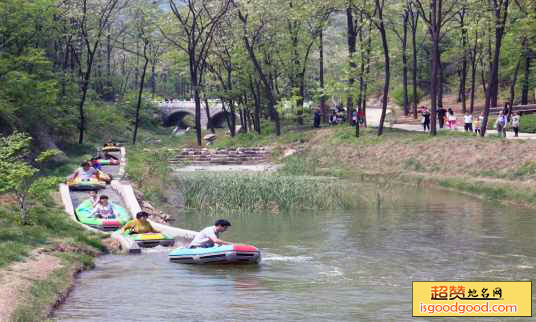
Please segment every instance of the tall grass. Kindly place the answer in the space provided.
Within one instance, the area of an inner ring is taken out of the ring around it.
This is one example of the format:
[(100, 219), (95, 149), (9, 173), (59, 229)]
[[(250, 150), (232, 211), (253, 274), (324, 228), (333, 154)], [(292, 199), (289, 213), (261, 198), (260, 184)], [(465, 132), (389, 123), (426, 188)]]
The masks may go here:
[(178, 176), (179, 188), (184, 197), (186, 208), (213, 210), (238, 210), (269, 209), (273, 210), (286, 209), (346, 209), (365, 204), (364, 200), (356, 193), (356, 189), (349, 184), (335, 179), (300, 176), (279, 176), (263, 174), (252, 175), (246, 174), (241, 175), (225, 174), (183, 174)]

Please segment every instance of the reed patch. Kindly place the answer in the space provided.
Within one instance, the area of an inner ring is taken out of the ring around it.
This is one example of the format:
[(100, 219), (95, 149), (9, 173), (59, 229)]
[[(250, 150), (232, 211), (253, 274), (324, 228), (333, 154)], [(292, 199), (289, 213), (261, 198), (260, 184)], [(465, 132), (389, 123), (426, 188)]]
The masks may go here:
[(273, 175), (265, 174), (243, 174), (239, 175), (226, 173), (210, 174), (182, 174), (177, 176), (179, 188), (184, 197), (186, 208), (212, 210), (242, 210), (265, 209), (276, 211), (290, 209), (347, 209), (365, 205), (367, 201), (360, 197), (356, 188), (350, 183), (333, 178), (321, 177)]

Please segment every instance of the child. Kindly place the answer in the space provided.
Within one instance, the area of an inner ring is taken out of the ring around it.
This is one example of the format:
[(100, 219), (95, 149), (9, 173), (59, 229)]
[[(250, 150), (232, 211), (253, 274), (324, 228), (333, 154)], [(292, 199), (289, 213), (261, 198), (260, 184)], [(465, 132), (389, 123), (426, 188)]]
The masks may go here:
[(480, 135), (481, 131), (481, 122), (480, 118), (475, 118), (474, 123), (473, 121), (474, 125), (474, 131), (476, 135)]
[(90, 191), (89, 194), (92, 205), (92, 208), (94, 208), (98, 205), (99, 201), (98, 195), (96, 191)]
[(99, 202), (97, 205), (93, 210), (91, 214), (91, 218), (92, 217), (107, 219), (113, 219), (116, 217), (112, 206), (108, 201), (108, 196), (104, 195), (103, 195), (99, 197)]
[(502, 110), (496, 120), (495, 125), (499, 137), (506, 137), (506, 132), (507, 116), (503, 114)]
[(448, 111), (447, 116), (449, 129), (456, 129), (456, 116), (452, 108), (448, 108)]
[(472, 116), (469, 112), (465, 112), (467, 113), (464, 116), (464, 128), (465, 132), (471, 132), (473, 131), (472, 124)]
[(512, 128), (514, 132), (514, 136), (518, 138), (520, 120), (520, 116), (518, 113), (514, 112), (512, 114)]

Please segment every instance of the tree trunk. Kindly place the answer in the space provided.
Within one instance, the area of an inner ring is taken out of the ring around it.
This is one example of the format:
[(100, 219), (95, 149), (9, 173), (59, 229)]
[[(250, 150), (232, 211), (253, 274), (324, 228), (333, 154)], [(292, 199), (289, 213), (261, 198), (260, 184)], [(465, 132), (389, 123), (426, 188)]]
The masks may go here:
[(406, 9), (403, 16), (403, 26), (402, 49), (402, 55), (403, 71), (402, 69), (403, 77), (403, 108), (405, 116), (408, 116), (410, 112), (409, 110), (408, 93), (408, 70), (407, 47), (407, 42), (408, 24), (409, 14)]
[(352, 92), (355, 80), (353, 76), (355, 71), (356, 65), (354, 61), (354, 57), (356, 50), (356, 45), (357, 33), (354, 25), (353, 10), (351, 6), (346, 8), (347, 22), (347, 42), (348, 46), (349, 68), (349, 75), (348, 83), (349, 91), (347, 99), (347, 120), (350, 125), (352, 122), (353, 96)]
[(412, 53), (413, 67), (412, 71), (413, 103), (413, 115), (414, 119), (418, 119), (417, 112), (417, 75), (418, 71), (417, 62), (417, 45), (416, 41), (419, 16), (419, 12), (418, 11), (413, 19), (414, 14), (412, 14), (412, 25), (411, 23), (412, 31)]
[(528, 103), (529, 86), (530, 80), (530, 68), (532, 55), (531, 54), (531, 50), (528, 44), (528, 39), (525, 38), (523, 43), (524, 47), (524, 58), (525, 62), (524, 67), (524, 78), (522, 86), (521, 106), (522, 105), (527, 105)]
[(156, 83), (157, 81), (156, 76), (156, 72), (155, 67), (156, 63), (153, 61), (151, 64), (151, 85), (152, 99), (154, 99), (156, 95)]
[[(143, 69), (141, 74), (141, 78), (139, 86), (138, 98), (137, 101), (136, 114), (134, 131), (133, 140), (133, 145), (137, 144), (136, 143), (137, 135), (139, 124), (139, 118), (143, 92), (146, 74), (147, 66), (148, 68), (149, 59), (146, 57), (144, 57), (145, 61), (144, 62)], [(144, 50), (144, 55), (146, 50), (147, 45), (145, 45)]]
[(323, 29), (320, 30), (319, 39), (319, 51), (320, 59), (319, 57), (320, 63), (319, 69), (320, 86), (322, 93), (321, 97), (320, 98), (320, 107), (322, 115), (322, 119), (323, 123), (327, 123), (328, 119), (328, 115), (326, 103), (324, 89), (325, 91), (324, 72), (324, 57), (323, 34)]
[(370, 60), (372, 45), (372, 39), (371, 35), (372, 27), (372, 22), (369, 22), (367, 47), (366, 48), (366, 62), (365, 75), (363, 87), (362, 110), (363, 123), (364, 127), (367, 127), (367, 118), (366, 114), (367, 102), (367, 90), (370, 71)]
[(508, 115), (509, 120), (513, 109), (513, 107), (512, 109), (514, 103), (515, 97), (515, 88), (518, 76), (519, 70), (521, 63), (521, 58), (520, 58), (517, 63), (515, 69), (512, 82), (510, 88), (510, 97), (509, 99), (510, 107)]
[(207, 120), (207, 130), (210, 130), (212, 134), (215, 134), (214, 124), (213, 123), (211, 117), (208, 99), (207, 95), (205, 93), (204, 97), (205, 109)]
[(438, 93), (437, 104), (438, 108), (443, 108), (443, 88), (444, 76), (444, 72), (441, 60), (441, 53), (440, 44), (438, 44), (437, 59), (437, 65), (439, 70), (438, 87)]
[[(484, 136), (487, 128), (487, 124), (491, 105), (495, 106), (497, 105), (498, 83), (499, 79), (498, 78), (500, 59), (500, 53), (508, 10), (509, 0), (504, 0), (500, 7), (498, 7), (496, 2), (494, 8), (496, 20), (495, 21), (496, 30), (495, 35), (495, 49), (492, 64), (490, 70), (490, 77), (487, 94), (486, 95), (486, 100), (483, 123), (481, 127), (481, 136)], [(501, 9), (505, 9), (502, 18), (501, 16)]]
[(85, 127), (85, 119), (84, 106), (86, 99), (90, 81), (92, 68), (94, 59), (95, 51), (88, 52), (87, 67), (86, 72), (82, 76), (83, 80), (82, 81), (82, 96), (79, 105), (79, 115), (80, 119), (79, 128), (79, 144), (83, 144)]
[(460, 16), (461, 27), (462, 37), (462, 45), (463, 51), (462, 64), (460, 84), (460, 97), (462, 105), (462, 112), (466, 114), (466, 88), (467, 66), (467, 31), (465, 28), (464, 20), (465, 14), (465, 9), (464, 7)]
[(382, 42), (384, 57), (384, 83), (382, 103), (382, 110), (378, 130), (378, 136), (383, 135), (384, 123), (387, 109), (388, 101), (390, 78), (390, 60), (388, 46), (388, 42), (385, 28), (383, 18), (383, 6), (380, 6), (379, 0), (375, 0), (378, 12), (379, 18), (379, 22), (377, 26), (380, 32)]
[(475, 39), (474, 44), (472, 49), (471, 60), (471, 84), (470, 105), (470, 111), (472, 115), (474, 111), (474, 102), (476, 85), (477, 61), (478, 36), (478, 30), (476, 30), (475, 33)]
[[(194, 91), (195, 111), (195, 115), (196, 137), (198, 146), (202, 146), (202, 138), (201, 117), (201, 102), (199, 86), (198, 85), (194, 85)], [(196, 77), (192, 76), (193, 82), (195, 84), (197, 84), (197, 75), (194, 76)]]

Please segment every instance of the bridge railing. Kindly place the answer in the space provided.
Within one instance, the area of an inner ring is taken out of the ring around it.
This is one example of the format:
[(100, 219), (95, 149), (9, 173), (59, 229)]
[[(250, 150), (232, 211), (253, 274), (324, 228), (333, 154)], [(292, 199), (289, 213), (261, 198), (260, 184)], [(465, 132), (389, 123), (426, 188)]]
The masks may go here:
[[(520, 105), (512, 106), (512, 112), (514, 112), (526, 114), (536, 113), (536, 104), (531, 104), (527, 105)], [(504, 108), (505, 107), (493, 107), (491, 108), (490, 109), (490, 114), (495, 115), (499, 114)]]

